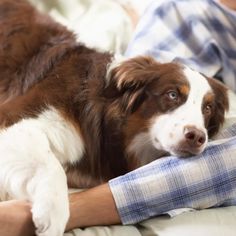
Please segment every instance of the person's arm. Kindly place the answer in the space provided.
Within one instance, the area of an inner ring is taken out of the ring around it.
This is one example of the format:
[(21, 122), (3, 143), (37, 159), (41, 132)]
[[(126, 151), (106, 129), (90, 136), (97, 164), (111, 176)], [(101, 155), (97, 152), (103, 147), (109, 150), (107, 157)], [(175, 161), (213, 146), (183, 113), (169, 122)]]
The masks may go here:
[(207, 208), (221, 204), (226, 204), (230, 205), (235, 204), (236, 165), (235, 159), (236, 149), (236, 125), (233, 126), (221, 133), (221, 137), (228, 138), (220, 141), (220, 144), (216, 143), (212, 143), (202, 155), (196, 156), (189, 158), (165, 157), (115, 179), (110, 180), (109, 183), (78, 193), (70, 195), (70, 208), (71, 216), (67, 226), (67, 230), (78, 227), (83, 227), (96, 225), (127, 224), (137, 223), (150, 217), (159, 215), (178, 208), (186, 208), (202, 209)]
[(123, 225), (134, 224), (152, 217), (168, 213), (172, 215), (178, 212), (172, 210), (183, 208), (202, 209), (219, 206), (230, 206), (236, 204), (236, 161), (235, 157), (236, 153), (236, 123), (228, 131), (230, 132), (224, 132), (224, 137), (230, 137), (225, 139), (215, 141), (210, 144), (203, 154), (186, 158), (179, 158), (172, 156), (161, 158), (149, 164), (117, 178), (109, 181), (109, 185), (114, 198), (116, 206), (120, 216)]
[(102, 185), (82, 192), (76, 193), (70, 195), (70, 218), (66, 229), (69, 230), (78, 227), (82, 227), (98, 225), (106, 225), (117, 224), (121, 222), (115, 203), (114, 199), (108, 184)]
[[(67, 231), (74, 228), (90, 226), (97, 225), (106, 225), (117, 224), (121, 222), (115, 204), (113, 197), (108, 184), (106, 184), (81, 192), (70, 194), (69, 198), (70, 200), (70, 218), (67, 225), (66, 230)], [(26, 201), (13, 200), (11, 201), (0, 202), (0, 235), (9, 236), (34, 236), (35, 229), (32, 221), (31, 208), (31, 204)]]
[(33, 236), (35, 231), (34, 226), (32, 221), (32, 217), (30, 209), (31, 209), (31, 205), (28, 202), (24, 201), (19, 201), (14, 200), (10, 201), (0, 202), (0, 235), (3, 236)]

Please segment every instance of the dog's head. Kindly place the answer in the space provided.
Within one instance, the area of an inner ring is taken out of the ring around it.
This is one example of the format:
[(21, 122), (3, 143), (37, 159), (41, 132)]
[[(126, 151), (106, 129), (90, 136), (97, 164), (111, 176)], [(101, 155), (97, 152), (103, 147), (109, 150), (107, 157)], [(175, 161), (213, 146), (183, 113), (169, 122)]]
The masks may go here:
[(119, 94), (119, 102), (128, 115), (125, 122), (124, 130), (126, 141), (126, 145), (138, 150), (142, 143), (150, 142), (156, 149), (168, 152), (173, 155), (182, 156), (186, 156), (198, 154), (202, 152), (206, 146), (208, 138), (216, 134), (224, 120), (224, 116), (225, 112), (228, 108), (228, 100), (226, 87), (214, 79), (208, 78), (189, 68), (175, 63), (170, 63), (162, 64), (149, 57), (137, 57), (121, 63), (110, 71), (110, 79), (109, 84), (117, 89), (116, 94)]

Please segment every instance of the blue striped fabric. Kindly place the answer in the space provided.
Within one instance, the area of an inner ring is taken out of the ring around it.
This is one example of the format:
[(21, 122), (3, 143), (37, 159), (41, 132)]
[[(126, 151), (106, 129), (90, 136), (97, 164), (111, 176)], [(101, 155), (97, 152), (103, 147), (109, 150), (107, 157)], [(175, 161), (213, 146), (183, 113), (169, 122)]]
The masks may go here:
[[(172, 156), (157, 160), (145, 166), (125, 175), (112, 180), (109, 183), (112, 192), (123, 224), (136, 223), (148, 218), (181, 208), (188, 208), (199, 209), (222, 206), (236, 205), (236, 124), (222, 132), (222, 139), (209, 144), (204, 153), (199, 156), (183, 159)], [(145, 12), (138, 25), (134, 37), (127, 50), (126, 56), (150, 55), (162, 62), (174, 60), (185, 64), (209, 76), (220, 78), (232, 89), (236, 92), (236, 13), (222, 5), (215, 0), (164, 0), (162, 4), (155, 0)]]
[(123, 224), (127, 224), (136, 223), (154, 216), (163, 214), (176, 209), (183, 208), (201, 209), (219, 206), (225, 206), (236, 205), (236, 124), (224, 131), (224, 138), (210, 143), (204, 153), (201, 155), (188, 158), (179, 158), (172, 156), (162, 158), (116, 179), (110, 180), (109, 184), (119, 213)]
[(129, 57), (139, 55), (151, 55), (161, 62), (172, 61), (172, 60), (184, 63), (194, 69), (203, 73), (208, 76), (220, 78), (232, 89), (236, 92), (236, 12), (213, 0), (165, 0), (160, 6), (160, 1), (155, 0), (146, 11), (139, 23), (133, 38), (130, 43), (126, 55)]

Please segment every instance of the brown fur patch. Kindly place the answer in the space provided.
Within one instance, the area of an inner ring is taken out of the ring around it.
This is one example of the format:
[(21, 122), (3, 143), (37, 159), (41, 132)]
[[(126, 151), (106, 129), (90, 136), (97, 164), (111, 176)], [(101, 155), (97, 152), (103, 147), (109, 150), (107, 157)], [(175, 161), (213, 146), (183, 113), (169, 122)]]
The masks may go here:
[(180, 88), (180, 93), (184, 95), (184, 96), (188, 96), (190, 88), (188, 87), (190, 86), (183, 85), (181, 86), (180, 86), (179, 90)]
[(207, 78), (207, 79), (213, 90), (214, 98), (212, 102), (213, 106), (212, 107), (212, 113), (208, 123), (208, 133), (210, 137), (211, 137), (216, 134), (219, 130), (224, 121), (225, 116), (225, 112), (228, 111), (229, 107), (229, 102), (227, 92), (228, 92), (228, 88), (220, 82), (215, 79), (211, 78)]

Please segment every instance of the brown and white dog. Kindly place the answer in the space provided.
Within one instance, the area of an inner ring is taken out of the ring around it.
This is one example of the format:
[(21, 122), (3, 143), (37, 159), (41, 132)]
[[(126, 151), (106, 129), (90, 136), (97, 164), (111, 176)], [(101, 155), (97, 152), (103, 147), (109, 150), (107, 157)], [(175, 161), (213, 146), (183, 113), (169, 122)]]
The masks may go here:
[(0, 138), (0, 199), (27, 199), (32, 202), (33, 220), (37, 229), (36, 234), (42, 236), (57, 236), (62, 235), (69, 215), (67, 189), (67, 175), (70, 185), (80, 187), (91, 187), (149, 162), (167, 153), (179, 156), (187, 156), (201, 153), (206, 146), (208, 138), (216, 133), (224, 120), (224, 114), (228, 107), (227, 89), (217, 81), (205, 77), (189, 68), (173, 63), (160, 64), (150, 57), (137, 57), (117, 63), (109, 53), (100, 53), (76, 42), (73, 34), (60, 25), (54, 22), (48, 17), (37, 12), (24, 0), (0, 0), (0, 123), (1, 127)]

